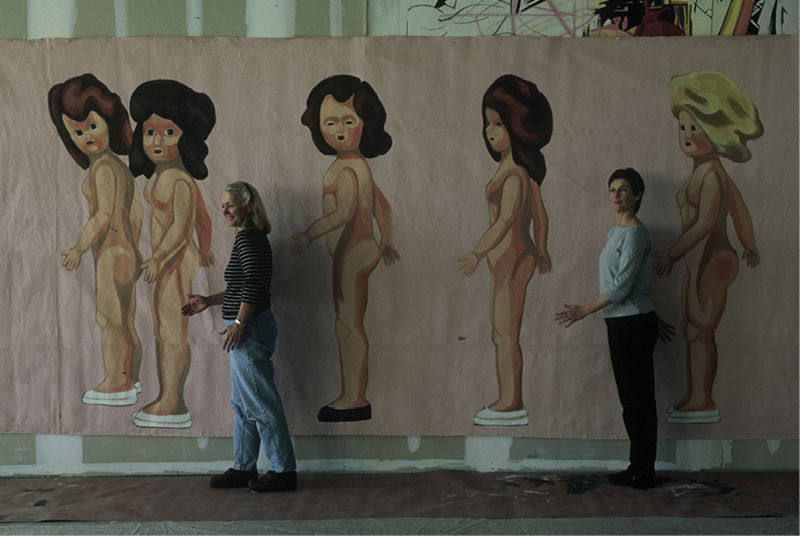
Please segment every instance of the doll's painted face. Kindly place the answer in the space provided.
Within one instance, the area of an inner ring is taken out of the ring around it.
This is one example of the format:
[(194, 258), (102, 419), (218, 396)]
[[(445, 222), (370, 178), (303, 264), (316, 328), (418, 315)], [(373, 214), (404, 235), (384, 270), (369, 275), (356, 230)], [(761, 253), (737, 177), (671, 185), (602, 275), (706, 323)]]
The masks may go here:
[(681, 149), (687, 156), (694, 157), (704, 156), (714, 151), (712, 144), (704, 132), (700, 125), (698, 125), (690, 112), (683, 110), (678, 114), (679, 134), (679, 141)]
[(107, 123), (97, 112), (91, 111), (84, 121), (76, 121), (69, 118), (66, 114), (62, 114), (62, 121), (75, 145), (85, 154), (90, 156), (102, 153), (109, 147), (109, 132)]
[(155, 164), (168, 163), (174, 161), (179, 157), (178, 142), (182, 134), (182, 130), (172, 121), (153, 114), (143, 124), (143, 149), (147, 157)]
[(326, 143), (336, 151), (352, 151), (358, 148), (360, 143), (364, 125), (363, 121), (355, 111), (352, 97), (345, 102), (339, 103), (332, 95), (327, 95), (323, 100), (320, 111), (320, 129)]
[(510, 138), (507, 130), (500, 116), (497, 111), (491, 108), (486, 108), (484, 112), (486, 121), (485, 135), (493, 150), (500, 153), (507, 151), (510, 147)]

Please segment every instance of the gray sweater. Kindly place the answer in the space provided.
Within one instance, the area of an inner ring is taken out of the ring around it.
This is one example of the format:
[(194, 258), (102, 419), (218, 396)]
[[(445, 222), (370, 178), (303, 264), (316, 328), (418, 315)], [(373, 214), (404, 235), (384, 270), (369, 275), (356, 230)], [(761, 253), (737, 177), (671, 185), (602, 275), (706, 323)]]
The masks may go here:
[(599, 259), (599, 292), (613, 303), (602, 310), (603, 317), (608, 318), (642, 314), (655, 310), (649, 295), (649, 280), (652, 251), (648, 233), (644, 225), (625, 227), (615, 226), (608, 232), (607, 241)]

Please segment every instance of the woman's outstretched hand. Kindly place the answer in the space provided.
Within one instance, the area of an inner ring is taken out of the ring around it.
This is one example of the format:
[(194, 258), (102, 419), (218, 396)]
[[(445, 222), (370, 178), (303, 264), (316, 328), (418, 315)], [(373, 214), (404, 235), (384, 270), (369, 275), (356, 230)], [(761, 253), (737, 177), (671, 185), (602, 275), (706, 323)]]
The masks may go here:
[(188, 316), (204, 311), (209, 306), (207, 297), (195, 294), (188, 294), (188, 302), (181, 307), (181, 315)]
[(585, 317), (588, 313), (582, 306), (565, 304), (566, 310), (555, 314), (555, 321), (566, 328)]

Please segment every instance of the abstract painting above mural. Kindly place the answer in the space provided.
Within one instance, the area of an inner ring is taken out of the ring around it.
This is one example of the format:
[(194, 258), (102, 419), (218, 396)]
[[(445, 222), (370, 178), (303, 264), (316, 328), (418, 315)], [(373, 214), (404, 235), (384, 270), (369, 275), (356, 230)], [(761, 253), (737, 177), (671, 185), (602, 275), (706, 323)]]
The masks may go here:
[(714, 36), (795, 34), (798, 28), (798, 5), (791, 0), (422, 0), (400, 0), (401, 26), (406, 28), (406, 35), (467, 36), (499, 36), (504, 35), (573, 37), (596, 36)]

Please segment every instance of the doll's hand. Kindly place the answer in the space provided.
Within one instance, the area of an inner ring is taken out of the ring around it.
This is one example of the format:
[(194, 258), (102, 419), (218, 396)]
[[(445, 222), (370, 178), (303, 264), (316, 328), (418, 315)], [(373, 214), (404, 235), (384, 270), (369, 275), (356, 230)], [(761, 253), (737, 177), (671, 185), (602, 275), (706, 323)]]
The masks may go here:
[(296, 241), (292, 249), (292, 254), (300, 254), (304, 252), (308, 247), (310, 243), (310, 240), (306, 233), (292, 235), (292, 239)]
[(744, 250), (742, 257), (746, 262), (748, 266), (753, 267), (757, 266), (760, 262), (760, 258), (757, 250), (754, 246), (753, 248), (749, 248)]
[(78, 248), (72, 248), (67, 250), (62, 251), (61, 254), (64, 257), (61, 263), (64, 268), (68, 271), (76, 270), (80, 264), (82, 254)]
[(547, 251), (539, 252), (537, 261), (538, 269), (540, 274), (544, 274), (550, 272), (552, 267), (550, 257)]
[(673, 261), (666, 253), (657, 253), (653, 255), (654, 262), (653, 263), (653, 269), (658, 276), (665, 275), (663, 276), (669, 275), (672, 269)]
[(399, 254), (395, 248), (390, 244), (384, 244), (379, 247), (380, 255), (384, 260), (385, 265), (390, 266), (399, 260), (400, 258)]
[(158, 263), (155, 259), (151, 258), (143, 263), (140, 268), (143, 272), (145, 281), (151, 283), (155, 281), (156, 277), (160, 270)]
[(475, 270), (480, 260), (480, 258), (476, 253), (472, 252), (459, 258), (458, 261), (461, 263), (460, 268), (465, 275), (471, 275)]

